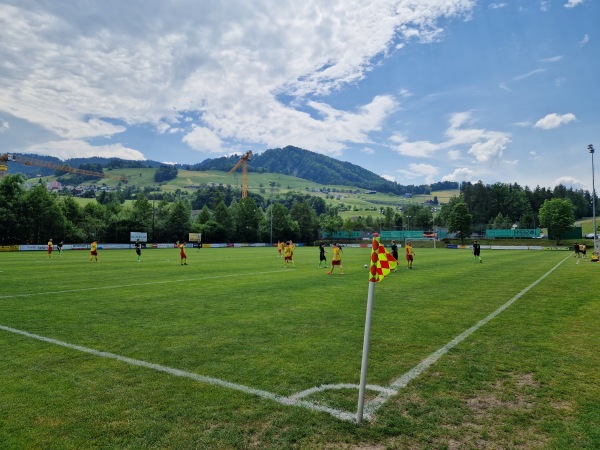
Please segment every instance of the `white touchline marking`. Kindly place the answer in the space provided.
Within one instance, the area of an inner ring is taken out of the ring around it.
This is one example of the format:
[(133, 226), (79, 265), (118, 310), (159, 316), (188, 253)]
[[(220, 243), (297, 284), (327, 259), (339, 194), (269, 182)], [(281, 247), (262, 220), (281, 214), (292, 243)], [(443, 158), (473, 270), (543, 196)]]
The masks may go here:
[(82, 346), (76, 345), (9, 327), (0, 325), (0, 330), (2, 330), (21, 335), (45, 342), (101, 357), (120, 361), (131, 365), (143, 367), (172, 375), (191, 379), (208, 384), (216, 385), (254, 395), (277, 402), (284, 405), (296, 405), (305, 407), (314, 410), (326, 412), (343, 420), (354, 420), (355, 414), (345, 412), (321, 405), (281, 395), (212, 377), (204, 376), (158, 364), (152, 363), (137, 359), (131, 358), (108, 352), (101, 351)]
[[(281, 395), (216, 378), (201, 375), (161, 365), (72, 344), (20, 330), (0, 325), (0, 329), (24, 336), (97, 356), (116, 360), (129, 364), (155, 370), (176, 376), (188, 378), (201, 382), (220, 386), (236, 390), (274, 401), (284, 405), (301, 406), (311, 410), (326, 412), (341, 420), (356, 421), (356, 413), (339, 410), (301, 399), (318, 392), (335, 389), (358, 389), (360, 385), (347, 383), (323, 385), (311, 388), (286, 397)], [(368, 389), (380, 392), (376, 399), (366, 402), (363, 418), (369, 421), (378, 409), (383, 406), (388, 399), (395, 395), (410, 382), (430, 367), (449, 351), (505, 310), (531, 289), (543, 280), (569, 258), (568, 256), (534, 282), (520, 292), (485, 318), (472, 327), (460, 334), (445, 345), (431, 354), (420, 363), (386, 387), (375, 385), (367, 385)], [(158, 283), (144, 283), (143, 285)], [(178, 280), (173, 282), (184, 281), (188, 280)]]
[[(239, 276), (239, 274), (225, 274), (227, 275), (222, 275), (207, 277), (201, 277), (172, 280), (159, 281), (127, 284), (123, 285), (103, 286), (64, 290), (60, 290), (44, 292), (21, 294), (6, 295), (0, 296), (0, 299), (16, 298), (21, 297), (28, 297), (44, 295), (59, 294), (81, 292), (99, 290), (118, 289), (128, 287), (146, 286), (151, 285), (177, 283), (195, 281), (199, 281)], [(284, 272), (289, 272), (289, 270), (282, 269), (273, 271), (251, 273), (247, 275), (261, 275)]]

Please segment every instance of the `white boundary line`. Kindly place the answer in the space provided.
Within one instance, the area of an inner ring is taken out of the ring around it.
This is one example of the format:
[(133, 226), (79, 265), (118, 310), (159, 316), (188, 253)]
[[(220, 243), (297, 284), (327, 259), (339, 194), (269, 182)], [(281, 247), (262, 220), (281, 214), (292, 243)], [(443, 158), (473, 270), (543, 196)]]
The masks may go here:
[[(339, 419), (347, 421), (356, 421), (356, 413), (339, 410), (301, 399), (316, 393), (334, 389), (358, 389), (358, 384), (338, 384), (317, 386), (291, 395), (287, 397), (281, 395), (212, 377), (205, 376), (161, 365), (72, 344), (9, 327), (0, 325), (0, 329), (9, 332), (45, 342), (101, 357), (112, 359), (132, 365), (155, 370), (161, 372), (239, 391), (277, 402), (284, 405), (292, 405), (304, 407), (311, 410), (325, 412)], [(387, 387), (375, 385), (367, 385), (367, 389), (379, 392), (378, 396), (365, 405), (364, 418), (369, 420), (383, 404), (440, 359), (444, 355), (479, 329), (504, 311), (530, 290), (538, 284), (567, 260), (570, 256), (561, 261), (538, 279), (493, 312), (473, 326), (457, 336), (442, 347), (431, 354), (420, 363), (394, 381)], [(98, 289), (103, 288), (90, 288), (78, 290), (62, 291), (63, 292), (74, 292)], [(4, 298), (35, 295), (42, 294), (27, 294), (21, 295), (0, 297)], [(161, 282), (160, 283), (188, 281), (190, 279)], [(137, 286), (157, 283), (143, 283), (125, 286)], [(238, 275), (225, 275), (211, 278), (219, 278)]]

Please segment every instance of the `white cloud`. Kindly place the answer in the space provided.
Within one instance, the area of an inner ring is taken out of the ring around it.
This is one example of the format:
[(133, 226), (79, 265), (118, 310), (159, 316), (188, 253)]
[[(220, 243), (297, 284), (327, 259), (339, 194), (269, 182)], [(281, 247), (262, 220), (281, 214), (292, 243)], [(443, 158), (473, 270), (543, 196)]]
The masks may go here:
[[(195, 112), (195, 127), (183, 138), (192, 148), (213, 151), (243, 141), (275, 146), (292, 144), (324, 153), (339, 154), (350, 143), (367, 144), (397, 106), (396, 97), (385, 95), (366, 100), (363, 105), (337, 110), (322, 102), (307, 102), (307, 98), (321, 98), (363, 78), (373, 67), (373, 59), (403, 46), (408, 40), (430, 42), (438, 38), (443, 30), (437, 22), (470, 13), (476, 0), (430, 0), (423, 2), (400, 0), (338, 0), (311, 2), (279, 2), (268, 0), (251, 4), (243, 0), (198, 3), (188, 0), (178, 1), (176, 9), (169, 3), (155, 3), (151, 9), (142, 1), (106, 0), (89, 4), (81, 10), (62, 2), (37, 3), (35, 9), (26, 4), (0, 4), (0, 110), (50, 131), (62, 139), (83, 139), (113, 135), (132, 125), (151, 124), (157, 133), (176, 132), (164, 125), (183, 111)], [(311, 107), (322, 115), (316, 116), (306, 113)], [(292, 99), (284, 104), (280, 96)], [(407, 91), (400, 91), (399, 97), (407, 96)]]
[(415, 142), (408, 142), (402, 143), (395, 148), (395, 151), (402, 155), (416, 157), (427, 158), (431, 157), (441, 148), (440, 145), (436, 144), (426, 141), (417, 141)]
[(566, 83), (567, 79), (564, 77), (559, 77), (554, 80), (554, 84), (556, 87), (560, 87), (564, 85)]
[(0, 134), (1, 134), (9, 130), (10, 128), (9, 123), (3, 119), (0, 119)]
[(472, 181), (473, 177), (474, 177), (475, 173), (474, 171), (468, 168), (457, 168), (451, 173), (442, 177), (442, 181), (453, 181), (457, 182), (466, 181)]
[(589, 42), (590, 38), (588, 34), (585, 34), (581, 41), (579, 42), (579, 46), (584, 46)]
[(568, 0), (568, 2), (563, 6), (566, 8), (573, 8), (583, 3), (585, 1), (583, 0)]
[(532, 123), (528, 121), (523, 121), (519, 122), (516, 122), (512, 124), (515, 126), (524, 128), (527, 127), (531, 127), (532, 125)]
[(569, 113), (562, 115), (554, 113), (551, 113), (540, 119), (535, 123), (534, 127), (544, 129), (553, 129), (570, 122), (576, 120), (575, 114)]
[(427, 141), (422, 141), (408, 142), (404, 136), (396, 136), (396, 141), (401, 143), (393, 149), (402, 155), (415, 157), (430, 158), (434, 156), (439, 150), (452, 148), (456, 152), (455, 147), (466, 147), (467, 153), (474, 156), (477, 162), (481, 163), (501, 159), (504, 150), (510, 141), (510, 133), (467, 127), (472, 120), (471, 113), (467, 112), (453, 113), (449, 119), (450, 125), (445, 134), (448, 140), (438, 144)]
[(557, 56), (546, 58), (541, 60), (541, 62), (552, 63), (557, 62), (563, 59), (564, 56), (563, 55), (559, 55)]
[(456, 150), (449, 150), (447, 153), (448, 158), (451, 160), (456, 160), (460, 159), (461, 153), (460, 151)]
[(568, 188), (581, 189), (586, 189), (588, 186), (582, 181), (576, 178), (569, 176), (564, 176), (556, 179), (554, 183), (555, 185), (559, 185), (560, 184)]
[(490, 3), (489, 6), (490, 9), (498, 9), (503, 8), (509, 5), (506, 4), (508, 3), (498, 3), (492, 2), (494, 3)]
[(445, 134), (451, 139), (444, 144), (450, 146), (465, 145), (470, 146), (468, 153), (474, 156), (477, 162), (486, 162), (494, 160), (498, 160), (502, 158), (504, 150), (510, 141), (510, 134), (503, 132), (472, 128), (466, 128), (462, 127), (471, 121), (471, 114), (465, 112), (454, 114), (451, 120), (451, 125)]
[(71, 158), (82, 158), (98, 156), (108, 158), (116, 157), (131, 160), (144, 160), (146, 159), (142, 153), (136, 150), (118, 144), (99, 146), (93, 146), (85, 141), (79, 140), (62, 140), (58, 141), (45, 142), (43, 145), (35, 145), (31, 146), (26, 150), (37, 154), (55, 156), (63, 160)]
[(382, 175), (380, 176), (388, 181), (395, 182), (396, 182), (396, 181), (395, 177), (388, 175)]
[(518, 81), (536, 75), (540, 73), (546, 72), (546, 69), (536, 69), (527, 73), (513, 77), (513, 81)]
[(182, 140), (195, 150), (220, 153), (224, 151), (222, 146), (222, 142), (218, 135), (206, 128), (194, 125), (191, 132), (185, 135)]
[(412, 163), (408, 165), (408, 170), (402, 169), (397, 171), (402, 174), (409, 179), (416, 178), (425, 177), (426, 183), (431, 183), (435, 181), (439, 171), (437, 167), (427, 164), (416, 164)]

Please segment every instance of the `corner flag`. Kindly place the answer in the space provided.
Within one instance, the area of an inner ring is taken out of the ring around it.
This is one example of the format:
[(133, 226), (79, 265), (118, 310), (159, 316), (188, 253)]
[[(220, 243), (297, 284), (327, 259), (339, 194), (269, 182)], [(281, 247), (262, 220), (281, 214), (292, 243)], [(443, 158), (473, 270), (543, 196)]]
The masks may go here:
[(370, 273), (370, 282), (380, 282), (393, 270), (397, 267), (398, 262), (385, 248), (380, 242), (379, 235), (375, 234), (373, 235)]
[(370, 335), (371, 321), (374, 296), (374, 289), (375, 283), (381, 281), (393, 270), (397, 267), (397, 261), (385, 248), (380, 242), (380, 238), (378, 234), (374, 232), (373, 237), (371, 259), (369, 285), (367, 309), (366, 317), (360, 380), (357, 419), (358, 424), (362, 423), (366, 383)]

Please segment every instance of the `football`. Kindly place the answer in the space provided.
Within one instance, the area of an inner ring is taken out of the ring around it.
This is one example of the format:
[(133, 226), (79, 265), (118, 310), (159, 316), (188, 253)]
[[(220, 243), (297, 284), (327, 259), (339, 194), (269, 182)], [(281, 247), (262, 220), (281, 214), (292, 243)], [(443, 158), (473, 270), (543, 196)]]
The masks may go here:
[(368, 268), (368, 265), (366, 264), (365, 263), (364, 268)]

